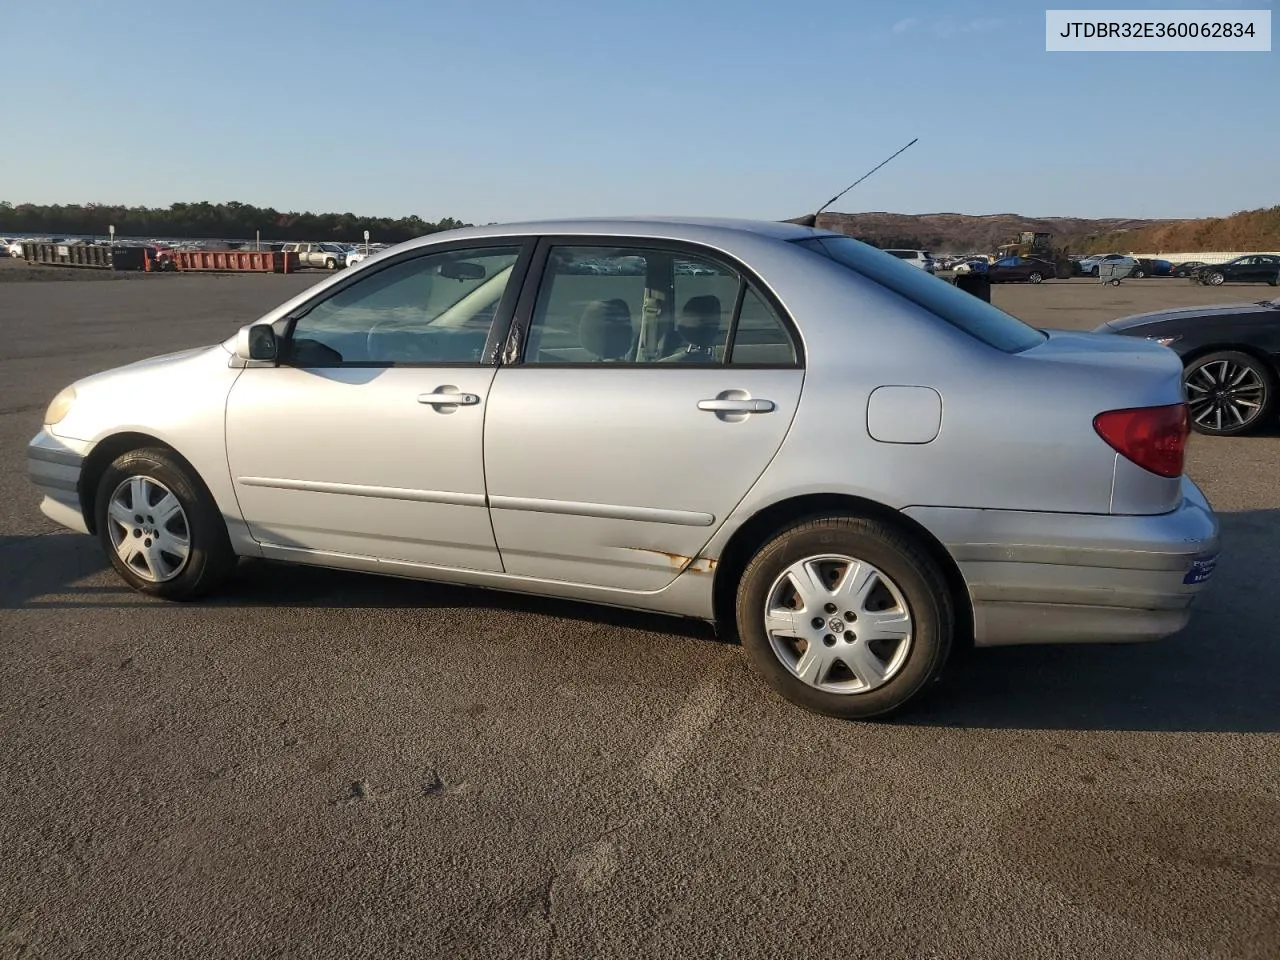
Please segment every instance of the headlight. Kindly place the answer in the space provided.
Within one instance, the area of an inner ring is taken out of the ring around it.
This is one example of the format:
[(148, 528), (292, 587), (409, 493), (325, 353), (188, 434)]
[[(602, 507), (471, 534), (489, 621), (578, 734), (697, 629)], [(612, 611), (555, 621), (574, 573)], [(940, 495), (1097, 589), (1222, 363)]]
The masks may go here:
[(59, 423), (69, 412), (76, 398), (76, 393), (73, 387), (68, 387), (57, 394), (48, 407), (44, 419), (44, 425), (53, 425)]
[(1173, 336), (1155, 337), (1151, 339), (1162, 345), (1167, 346), (1181, 339), (1181, 335), (1175, 335)]

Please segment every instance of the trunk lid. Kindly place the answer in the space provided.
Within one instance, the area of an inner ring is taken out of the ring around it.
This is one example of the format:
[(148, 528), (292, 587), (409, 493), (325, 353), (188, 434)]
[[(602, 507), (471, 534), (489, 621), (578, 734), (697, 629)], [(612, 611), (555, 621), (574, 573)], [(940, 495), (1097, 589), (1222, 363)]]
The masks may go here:
[[(1185, 402), (1182, 361), (1172, 350), (1153, 341), (1101, 333), (1049, 330), (1045, 341), (1019, 355), (1044, 366), (1041, 379), (1045, 388), (1072, 421), (1086, 426), (1096, 435), (1099, 455), (1106, 455), (1113, 447), (1092, 425), (1100, 414), (1118, 410), (1165, 407)], [(1181, 477), (1159, 476), (1120, 453), (1115, 451), (1110, 504), (1111, 513), (1138, 514), (1164, 513), (1177, 508), (1181, 499)]]

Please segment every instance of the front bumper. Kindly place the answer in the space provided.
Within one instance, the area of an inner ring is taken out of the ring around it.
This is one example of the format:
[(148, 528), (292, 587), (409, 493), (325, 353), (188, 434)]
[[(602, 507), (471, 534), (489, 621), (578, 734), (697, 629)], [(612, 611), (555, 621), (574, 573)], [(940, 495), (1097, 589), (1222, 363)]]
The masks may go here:
[(1193, 601), (1211, 578), (1219, 549), (1219, 524), (1208, 502), (1195, 484), (1183, 477), (1181, 505), (1170, 513), (1149, 516), (1060, 514), (948, 508), (909, 508), (904, 512), (933, 532), (954, 556), (968, 587), (974, 610), (975, 643), (980, 646), (1040, 643), (1130, 642), (1158, 639), (1177, 632), (1188, 622)]
[(27, 450), (28, 475), (43, 497), (40, 506), (42, 513), (61, 525), (82, 533), (89, 533), (82, 510), (79, 487), (82, 469), (90, 444), (57, 437), (43, 428), (29, 443)]

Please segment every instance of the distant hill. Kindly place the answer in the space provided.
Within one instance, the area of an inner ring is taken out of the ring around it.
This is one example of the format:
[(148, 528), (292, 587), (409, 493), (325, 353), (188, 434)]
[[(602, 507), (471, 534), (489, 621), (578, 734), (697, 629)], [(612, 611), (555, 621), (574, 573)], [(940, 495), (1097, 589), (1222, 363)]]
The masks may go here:
[(1227, 217), (1188, 220), (1159, 223), (1123, 233), (1110, 232), (1096, 237), (1081, 248), (1085, 252), (1170, 252), (1280, 250), (1280, 206), (1237, 212)]
[(1009, 213), (976, 216), (953, 213), (911, 215), (882, 212), (851, 213), (823, 213), (818, 218), (817, 224), (820, 228), (835, 230), (882, 247), (898, 247), (924, 249), (937, 254), (949, 253), (992, 252), (1001, 244), (1014, 241), (1022, 231), (1049, 232), (1055, 248), (1068, 247), (1072, 253), (1082, 250), (1088, 238), (1167, 226), (1180, 221), (1123, 218), (1093, 219), (1058, 217), (1030, 217)]

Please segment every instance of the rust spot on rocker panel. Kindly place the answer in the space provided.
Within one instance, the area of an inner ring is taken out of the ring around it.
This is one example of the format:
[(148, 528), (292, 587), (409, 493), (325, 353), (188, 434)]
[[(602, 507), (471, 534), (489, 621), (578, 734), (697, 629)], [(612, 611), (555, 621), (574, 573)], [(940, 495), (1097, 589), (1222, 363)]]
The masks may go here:
[(678, 572), (686, 572), (704, 574), (713, 572), (718, 564), (716, 559), (705, 557), (690, 557), (674, 553), (651, 548), (627, 547), (626, 549), (665, 558), (673, 569)]

